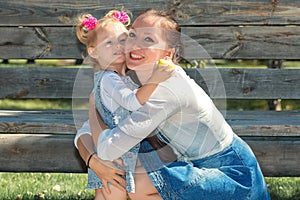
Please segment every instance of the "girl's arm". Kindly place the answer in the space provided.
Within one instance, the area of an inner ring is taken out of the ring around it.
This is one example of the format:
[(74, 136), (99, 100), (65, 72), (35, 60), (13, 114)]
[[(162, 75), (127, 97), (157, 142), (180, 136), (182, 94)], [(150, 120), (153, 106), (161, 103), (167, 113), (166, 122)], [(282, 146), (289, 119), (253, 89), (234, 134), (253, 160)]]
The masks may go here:
[(126, 110), (133, 111), (137, 110), (147, 101), (154, 91), (159, 83), (164, 81), (171, 77), (174, 71), (174, 70), (170, 69), (166, 69), (166, 67), (161, 67), (153, 71), (153, 75), (149, 78), (148, 82), (136, 92), (137, 91), (133, 91), (138, 87), (133, 86), (129, 87), (119, 75), (113, 72), (106, 72), (103, 76), (99, 83), (97, 83), (101, 88), (101, 95), (103, 102), (109, 110), (113, 111), (116, 107), (120, 106), (126, 109)]

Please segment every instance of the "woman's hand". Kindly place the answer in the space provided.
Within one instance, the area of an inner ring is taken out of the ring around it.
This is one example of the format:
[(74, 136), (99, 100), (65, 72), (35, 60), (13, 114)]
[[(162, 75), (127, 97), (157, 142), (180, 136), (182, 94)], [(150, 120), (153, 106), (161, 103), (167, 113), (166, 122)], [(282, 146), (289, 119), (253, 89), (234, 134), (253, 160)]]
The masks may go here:
[(126, 192), (126, 180), (121, 177), (121, 175), (125, 175), (125, 172), (118, 168), (110, 161), (102, 160), (95, 155), (91, 159), (89, 167), (94, 171), (101, 180), (107, 193), (110, 194), (111, 192), (108, 183), (112, 184), (112, 185), (121, 190), (125, 192)]

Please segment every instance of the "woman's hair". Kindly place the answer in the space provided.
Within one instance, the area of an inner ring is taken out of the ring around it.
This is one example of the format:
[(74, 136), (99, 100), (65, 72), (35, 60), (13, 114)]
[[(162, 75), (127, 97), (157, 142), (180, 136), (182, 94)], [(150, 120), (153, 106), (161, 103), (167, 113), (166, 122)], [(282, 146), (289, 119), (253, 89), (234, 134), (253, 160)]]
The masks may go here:
[(102, 18), (96, 21), (96, 25), (92, 30), (88, 30), (85, 26), (83, 21), (92, 17), (94, 17), (90, 14), (85, 13), (80, 15), (77, 20), (76, 30), (76, 34), (79, 41), (88, 47), (95, 45), (97, 41), (97, 32), (103, 30), (107, 24), (112, 22), (115, 23), (121, 23), (126, 26), (130, 25), (130, 20), (129, 16), (127, 22), (121, 22), (121, 20), (117, 18), (116, 19), (116, 14), (122, 13), (126, 13), (125, 12), (117, 10), (111, 10)]
[(147, 9), (139, 14), (137, 17), (141, 17), (152, 16), (157, 17), (160, 19), (156, 22), (160, 25), (161, 28), (166, 29), (166, 36), (167, 42), (170, 48), (174, 48), (175, 52), (173, 58), (172, 58), (174, 62), (178, 63), (181, 59), (183, 55), (183, 46), (181, 42), (181, 29), (178, 23), (173, 17), (172, 15), (165, 11), (161, 10)]

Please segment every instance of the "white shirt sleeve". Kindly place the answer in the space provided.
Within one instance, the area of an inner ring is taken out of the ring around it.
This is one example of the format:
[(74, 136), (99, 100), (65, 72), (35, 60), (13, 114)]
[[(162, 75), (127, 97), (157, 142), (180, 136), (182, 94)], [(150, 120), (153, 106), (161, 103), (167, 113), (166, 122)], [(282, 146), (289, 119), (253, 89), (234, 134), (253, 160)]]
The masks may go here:
[[(107, 108), (109, 108), (112, 112), (119, 106), (120, 106), (130, 111), (133, 111), (138, 109), (142, 106), (137, 99), (135, 91), (132, 90), (126, 86), (126, 85), (119, 75), (115, 73), (105, 73), (105, 74), (101, 80), (102, 81), (101, 85), (101, 89), (102, 93), (101, 94), (103, 98), (103, 102)], [(113, 105), (116, 104), (118, 105)]]
[(76, 148), (78, 149), (77, 142), (80, 136), (84, 135), (85, 134), (91, 135), (92, 136), (90, 125), (89, 120), (85, 121), (81, 128), (78, 130), (74, 139), (74, 143)]
[(170, 116), (175, 112), (179, 111), (180, 107), (179, 99), (177, 97), (173, 92), (166, 87), (159, 85), (156, 92), (153, 95), (151, 99), (147, 102), (139, 109), (137, 111), (133, 111), (131, 115), (127, 118), (119, 123), (118, 127), (101, 133), (98, 139), (98, 145), (97, 151), (100, 158), (106, 160), (113, 160), (118, 158), (133, 147), (140, 142), (145, 138), (156, 128)]

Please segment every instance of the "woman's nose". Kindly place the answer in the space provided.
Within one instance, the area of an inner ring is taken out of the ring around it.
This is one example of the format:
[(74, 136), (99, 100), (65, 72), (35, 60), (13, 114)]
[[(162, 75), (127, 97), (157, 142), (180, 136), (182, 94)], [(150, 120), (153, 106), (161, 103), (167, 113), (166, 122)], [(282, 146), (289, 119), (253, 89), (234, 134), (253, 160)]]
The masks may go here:
[(130, 44), (130, 49), (134, 50), (139, 49), (141, 49), (142, 46), (140, 41), (138, 40), (133, 40)]

